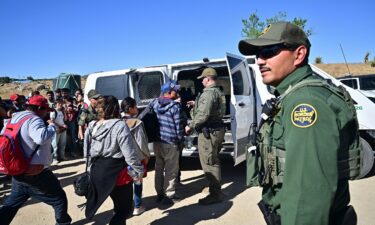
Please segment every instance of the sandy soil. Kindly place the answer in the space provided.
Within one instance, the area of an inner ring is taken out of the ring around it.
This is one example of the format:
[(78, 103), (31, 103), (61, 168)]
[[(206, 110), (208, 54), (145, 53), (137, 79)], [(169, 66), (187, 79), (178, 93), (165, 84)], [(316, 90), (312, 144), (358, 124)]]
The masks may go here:
[[(227, 197), (226, 201), (220, 204), (209, 206), (201, 206), (197, 204), (198, 199), (206, 195), (204, 188), (206, 183), (199, 165), (199, 160), (191, 158), (183, 160), (182, 184), (178, 189), (178, 194), (184, 198), (181, 201), (168, 208), (155, 203), (156, 197), (156, 193), (153, 187), (154, 170), (148, 173), (148, 177), (144, 179), (144, 196), (143, 200), (146, 207), (147, 211), (140, 216), (136, 216), (128, 219), (126, 224), (135, 225), (151, 224), (156, 225), (190, 225), (194, 224), (221, 225), (246, 224), (265, 225), (262, 216), (256, 205), (260, 198), (260, 189), (256, 188), (246, 189), (244, 181), (245, 175), (245, 166), (242, 164), (233, 168), (231, 160), (223, 160), (222, 168), (223, 174), (223, 189)], [(77, 208), (77, 205), (83, 203), (85, 199), (81, 197), (76, 196), (73, 191), (72, 182), (76, 176), (84, 170), (84, 165), (82, 160), (71, 160), (52, 167), (53, 171), (59, 178), (62, 185), (68, 196), (69, 202), (69, 213), (73, 219), (73, 225), (90, 224), (95, 224), (99, 225), (107, 223), (111, 217), (112, 213), (112, 203), (109, 198), (102, 206), (91, 222), (84, 219), (84, 212)], [(374, 224), (375, 216), (373, 212), (375, 199), (375, 178), (369, 178), (363, 180), (351, 182), (352, 203), (355, 207), (359, 218), (358, 225), (367, 225)], [(19, 210), (11, 225), (50, 225), (55, 223), (53, 210), (50, 206), (31, 199)], [(0, 196), (4, 194), (9, 194), (9, 190), (2, 188)], [(0, 197), (0, 204), (4, 198)]]

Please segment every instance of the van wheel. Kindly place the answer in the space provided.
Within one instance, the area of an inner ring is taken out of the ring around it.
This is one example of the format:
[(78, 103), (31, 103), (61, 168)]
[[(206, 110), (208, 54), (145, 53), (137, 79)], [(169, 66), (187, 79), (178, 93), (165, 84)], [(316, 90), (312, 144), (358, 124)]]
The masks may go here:
[(375, 162), (375, 156), (374, 145), (371, 145), (371, 143), (374, 144), (374, 139), (366, 132), (361, 132), (360, 135), (360, 142), (362, 150), (361, 153), (361, 158), (363, 159), (361, 163), (361, 169), (360, 174), (357, 179), (367, 178), (375, 175), (375, 165), (374, 160)]

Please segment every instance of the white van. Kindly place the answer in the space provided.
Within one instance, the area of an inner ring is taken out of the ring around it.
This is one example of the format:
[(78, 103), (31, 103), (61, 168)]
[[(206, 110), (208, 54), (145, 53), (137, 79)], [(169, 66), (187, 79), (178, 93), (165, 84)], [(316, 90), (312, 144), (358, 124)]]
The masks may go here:
[[(122, 70), (90, 74), (87, 79), (85, 90), (85, 100), (88, 101), (87, 97), (87, 92), (91, 89), (95, 89), (103, 95), (114, 95), (120, 100), (128, 96), (135, 98), (139, 107), (144, 108), (147, 104), (160, 95), (160, 88), (163, 83), (170, 79), (177, 80), (181, 87), (180, 95), (183, 103), (190, 100), (194, 100), (198, 93), (203, 91), (203, 87), (201, 81), (196, 79), (201, 73), (204, 68), (208, 66), (215, 68), (218, 73), (218, 85), (222, 87), (227, 100), (226, 114), (224, 120), (226, 127), (225, 141), (221, 150), (221, 154), (230, 154), (234, 159), (235, 165), (245, 160), (246, 154), (246, 145), (249, 141), (249, 135), (251, 132), (251, 127), (258, 122), (262, 104), (268, 99), (274, 96), (269, 92), (269, 87), (263, 84), (260, 72), (254, 57), (242, 57), (227, 53), (226, 58), (210, 60), (206, 59), (199, 61), (169, 64), (161, 66)], [(375, 113), (375, 104), (373, 103), (361, 93), (349, 87), (346, 87), (356, 103), (356, 107), (361, 131), (361, 135), (369, 144), (375, 150), (375, 121), (369, 117)], [(196, 134), (186, 138), (183, 156), (194, 156), (198, 155)], [(339, 81), (313, 65), (311, 65), (315, 74), (325, 79), (331, 80), (335, 85), (342, 85)]]
[(375, 103), (375, 73), (370, 75), (348, 76), (337, 78), (339, 80), (345, 85), (361, 92), (366, 96), (373, 102)]

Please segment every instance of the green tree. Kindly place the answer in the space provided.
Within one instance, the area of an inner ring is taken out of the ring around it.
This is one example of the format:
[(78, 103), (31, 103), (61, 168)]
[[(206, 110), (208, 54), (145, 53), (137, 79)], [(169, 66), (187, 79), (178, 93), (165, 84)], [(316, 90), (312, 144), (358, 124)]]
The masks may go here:
[(315, 64), (322, 64), (323, 62), (322, 57), (319, 56), (315, 58)]
[(10, 77), (0, 77), (0, 83), (10, 83), (11, 81)]
[[(252, 13), (251, 13), (248, 19), (243, 19), (242, 22), (243, 23), (242, 36), (246, 38), (256, 38), (260, 36), (265, 28), (271, 23), (282, 21), (287, 21), (287, 13), (285, 12), (279, 12), (274, 16), (270, 18), (266, 18), (263, 22), (258, 15), (257, 11), (256, 11)], [(300, 17), (297, 18), (297, 17), (290, 21), (293, 23), (301, 27), (305, 32), (307, 36), (309, 36), (313, 34), (313, 32), (311, 28), (306, 28), (307, 20)]]
[(29, 76), (25, 79), (32, 81), (35, 79), (31, 76)]

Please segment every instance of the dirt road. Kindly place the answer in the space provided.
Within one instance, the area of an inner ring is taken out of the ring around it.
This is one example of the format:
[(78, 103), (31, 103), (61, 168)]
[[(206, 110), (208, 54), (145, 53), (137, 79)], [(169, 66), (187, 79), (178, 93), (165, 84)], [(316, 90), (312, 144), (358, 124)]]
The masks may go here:
[[(245, 178), (245, 165), (240, 165), (233, 168), (231, 160), (224, 160), (222, 165), (223, 177), (223, 190), (227, 196), (226, 202), (210, 206), (201, 206), (197, 204), (198, 199), (207, 195), (202, 190), (206, 183), (201, 170), (198, 159), (185, 159), (183, 162), (182, 185), (178, 188), (178, 194), (184, 198), (181, 201), (168, 208), (155, 203), (156, 197), (156, 193), (153, 187), (154, 170), (148, 173), (148, 177), (144, 179), (144, 204), (148, 210), (140, 216), (133, 217), (127, 220), (127, 225), (190, 225), (194, 224), (221, 225), (245, 224), (258, 225), (265, 225), (262, 216), (256, 205), (260, 198), (260, 188), (245, 189), (244, 176)], [(73, 219), (73, 225), (92, 224), (101, 225), (106, 223), (111, 218), (112, 201), (107, 199), (91, 222), (84, 219), (84, 212), (77, 208), (77, 205), (84, 202), (84, 198), (76, 196), (73, 191), (72, 182), (77, 175), (84, 170), (84, 165), (82, 160), (72, 160), (60, 164), (52, 168), (59, 178), (68, 196), (69, 202), (69, 213)], [(369, 225), (374, 224), (375, 218), (375, 213), (373, 212), (375, 199), (375, 177), (363, 180), (351, 182), (352, 203), (355, 207), (359, 218), (358, 225)], [(20, 209), (11, 225), (50, 225), (55, 223), (53, 209), (49, 206), (31, 199)], [(7, 194), (9, 190), (1, 190), (2, 194)], [(4, 200), (0, 197), (0, 203)]]

